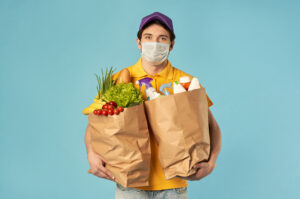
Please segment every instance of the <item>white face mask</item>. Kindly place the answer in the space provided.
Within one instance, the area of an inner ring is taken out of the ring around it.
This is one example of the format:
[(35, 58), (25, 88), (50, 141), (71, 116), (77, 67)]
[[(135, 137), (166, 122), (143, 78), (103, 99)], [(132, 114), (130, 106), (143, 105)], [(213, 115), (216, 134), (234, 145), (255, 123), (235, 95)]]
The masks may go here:
[(158, 65), (162, 63), (162, 62), (166, 60), (169, 54), (169, 50), (170, 44), (166, 44), (154, 42), (143, 42), (141, 43), (142, 47), (142, 57), (146, 59), (146, 60), (154, 65)]

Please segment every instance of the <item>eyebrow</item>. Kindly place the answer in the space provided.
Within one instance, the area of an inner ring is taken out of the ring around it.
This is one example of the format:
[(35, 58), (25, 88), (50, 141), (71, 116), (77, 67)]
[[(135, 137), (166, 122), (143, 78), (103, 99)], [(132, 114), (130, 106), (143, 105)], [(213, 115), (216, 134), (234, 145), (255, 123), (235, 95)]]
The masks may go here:
[[(145, 33), (144, 35), (143, 33), (143, 37), (145, 35), (153, 35), (149, 33)], [(169, 37), (168, 35), (158, 35), (160, 36)]]

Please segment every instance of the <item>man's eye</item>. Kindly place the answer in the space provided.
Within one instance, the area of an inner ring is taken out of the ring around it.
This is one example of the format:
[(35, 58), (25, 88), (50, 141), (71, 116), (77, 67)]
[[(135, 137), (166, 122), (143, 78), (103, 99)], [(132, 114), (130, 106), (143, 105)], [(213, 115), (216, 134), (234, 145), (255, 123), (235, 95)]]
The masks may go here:
[(149, 39), (150, 39), (150, 36), (147, 36), (144, 38)]

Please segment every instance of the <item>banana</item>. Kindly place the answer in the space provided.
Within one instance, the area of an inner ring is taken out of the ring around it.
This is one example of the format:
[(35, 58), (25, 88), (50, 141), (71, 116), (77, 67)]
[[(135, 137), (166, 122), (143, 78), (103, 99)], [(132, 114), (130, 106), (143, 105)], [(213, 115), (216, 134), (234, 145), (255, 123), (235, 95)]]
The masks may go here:
[(94, 109), (89, 107), (88, 107), (84, 109), (83, 109), (82, 113), (85, 115), (88, 115), (94, 111)]
[(102, 107), (106, 102), (102, 101), (101, 99), (97, 99), (97, 96), (93, 101), (95, 102), (93, 103), (88, 107), (86, 107), (86, 108), (82, 110), (82, 113), (85, 115), (87, 115), (91, 113), (96, 109), (101, 109)]

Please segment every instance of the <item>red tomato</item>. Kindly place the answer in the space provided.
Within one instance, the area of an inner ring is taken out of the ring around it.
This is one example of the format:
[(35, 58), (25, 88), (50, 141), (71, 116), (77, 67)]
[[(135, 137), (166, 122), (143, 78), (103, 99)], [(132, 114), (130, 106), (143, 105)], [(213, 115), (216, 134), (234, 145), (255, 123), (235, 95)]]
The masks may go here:
[(118, 112), (123, 112), (124, 110), (124, 108), (120, 106), (119, 106), (118, 110), (120, 111)]
[(102, 115), (107, 116), (108, 115), (108, 111), (104, 110), (102, 111)]
[(102, 106), (102, 109), (107, 109), (107, 106), (109, 105), (106, 104)]
[(97, 111), (97, 115), (101, 115), (102, 113), (102, 112), (99, 108)]
[(113, 115), (114, 113), (113, 109), (108, 109), (108, 113), (109, 115)]
[(115, 109), (117, 106), (116, 102), (112, 101), (108, 103), (113, 106)]
[(113, 109), (113, 105), (107, 105), (107, 108), (108, 110)]
[(114, 109), (114, 114), (118, 115), (119, 114), (119, 110), (118, 109)]
[(93, 112), (96, 116), (97, 114), (97, 110), (96, 108)]

